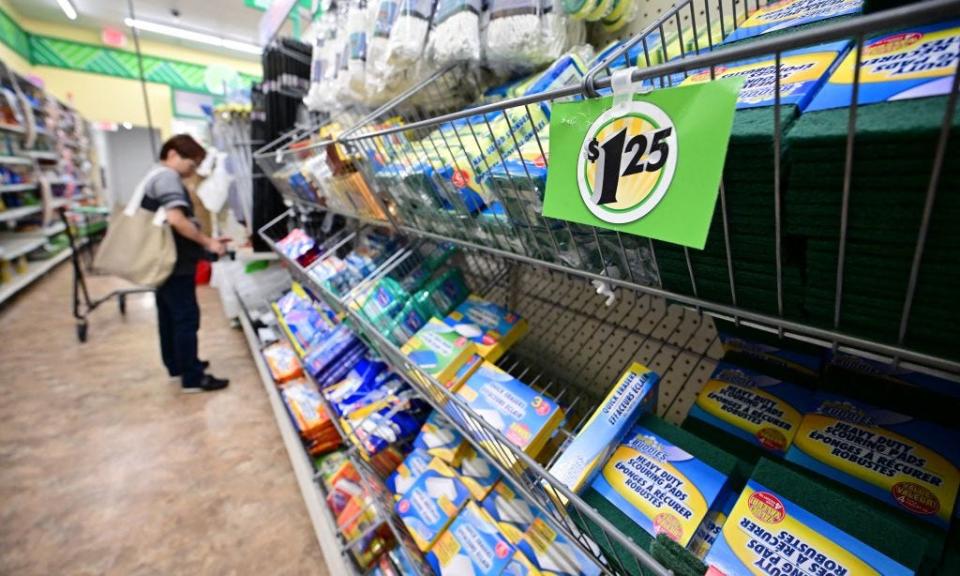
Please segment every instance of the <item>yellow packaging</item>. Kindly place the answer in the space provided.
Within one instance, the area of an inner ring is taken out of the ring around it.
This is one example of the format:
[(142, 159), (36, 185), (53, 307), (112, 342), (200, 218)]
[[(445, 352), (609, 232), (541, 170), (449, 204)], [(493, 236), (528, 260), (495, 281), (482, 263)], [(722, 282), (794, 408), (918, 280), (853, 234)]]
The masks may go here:
[(462, 365), (476, 353), (476, 345), (468, 339), (456, 333), (454, 329), (436, 318), (431, 318), (428, 323), (401, 347), (401, 351), (415, 364), (426, 373), (442, 383), (453, 379)]

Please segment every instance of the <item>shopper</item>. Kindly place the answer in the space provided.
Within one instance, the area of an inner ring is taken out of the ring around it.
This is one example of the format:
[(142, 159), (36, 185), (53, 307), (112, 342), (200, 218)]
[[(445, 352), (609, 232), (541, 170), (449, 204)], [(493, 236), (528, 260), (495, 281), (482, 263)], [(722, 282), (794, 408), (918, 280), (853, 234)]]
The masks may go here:
[(208, 363), (198, 359), (198, 332), (200, 320), (200, 311), (196, 296), (195, 277), (197, 264), (205, 255), (205, 251), (217, 256), (224, 255), (226, 239), (215, 239), (204, 234), (194, 216), (192, 201), (181, 179), (192, 175), (206, 156), (204, 148), (189, 135), (181, 134), (171, 138), (164, 143), (160, 152), (160, 169), (147, 181), (142, 208), (152, 211), (165, 208), (167, 221), (174, 232), (177, 259), (171, 276), (155, 290), (162, 359), (171, 377), (181, 377), (183, 392), (195, 392), (219, 390), (228, 386), (229, 381), (205, 373)]

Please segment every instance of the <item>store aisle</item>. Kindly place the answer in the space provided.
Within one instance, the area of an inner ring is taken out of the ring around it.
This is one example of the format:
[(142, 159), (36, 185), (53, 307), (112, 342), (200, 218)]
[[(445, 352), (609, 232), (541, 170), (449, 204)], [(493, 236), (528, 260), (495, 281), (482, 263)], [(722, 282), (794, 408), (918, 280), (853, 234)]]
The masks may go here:
[[(168, 378), (159, 359), (152, 295), (131, 296), (125, 320), (112, 302), (93, 314), (88, 344), (78, 344), (69, 310), (71, 270), (66, 264), (0, 311), (0, 503), (0, 575), (326, 574), (325, 566), (271, 411), (241, 331), (228, 327), (214, 289), (200, 289), (204, 318), (200, 337), (201, 357), (211, 360), (217, 375), (232, 379), (229, 390), (207, 394), (181, 395), (178, 383)], [(106, 293), (113, 281), (96, 278), (91, 287), (95, 295)]]

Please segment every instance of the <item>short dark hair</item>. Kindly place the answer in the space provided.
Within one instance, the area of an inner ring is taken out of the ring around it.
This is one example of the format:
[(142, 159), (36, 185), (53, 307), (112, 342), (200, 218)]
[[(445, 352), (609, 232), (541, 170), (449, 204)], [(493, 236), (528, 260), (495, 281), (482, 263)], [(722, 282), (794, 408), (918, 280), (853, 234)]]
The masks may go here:
[(202, 163), (206, 156), (206, 150), (191, 136), (187, 134), (180, 134), (172, 137), (163, 144), (160, 151), (160, 161), (166, 160), (168, 155), (171, 150), (175, 151), (182, 157), (193, 160), (198, 164)]

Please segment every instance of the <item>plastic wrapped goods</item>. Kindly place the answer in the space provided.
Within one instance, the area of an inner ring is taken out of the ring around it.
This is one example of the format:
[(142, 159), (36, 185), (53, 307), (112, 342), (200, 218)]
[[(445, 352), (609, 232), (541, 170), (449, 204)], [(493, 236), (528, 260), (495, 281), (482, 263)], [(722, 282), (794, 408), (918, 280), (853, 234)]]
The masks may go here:
[(569, 23), (562, 10), (555, 6), (553, 0), (490, 0), (488, 19), (485, 35), (485, 57), (492, 66), (502, 68), (529, 68), (545, 65), (559, 57), (570, 43), (571, 31), (574, 40), (579, 40), (583, 30), (582, 23)]
[(439, 66), (457, 62), (470, 61), (479, 61), (481, 57), (480, 16), (482, 12), (482, 0), (438, 0), (432, 23), (428, 45), (428, 54), (430, 61)]

